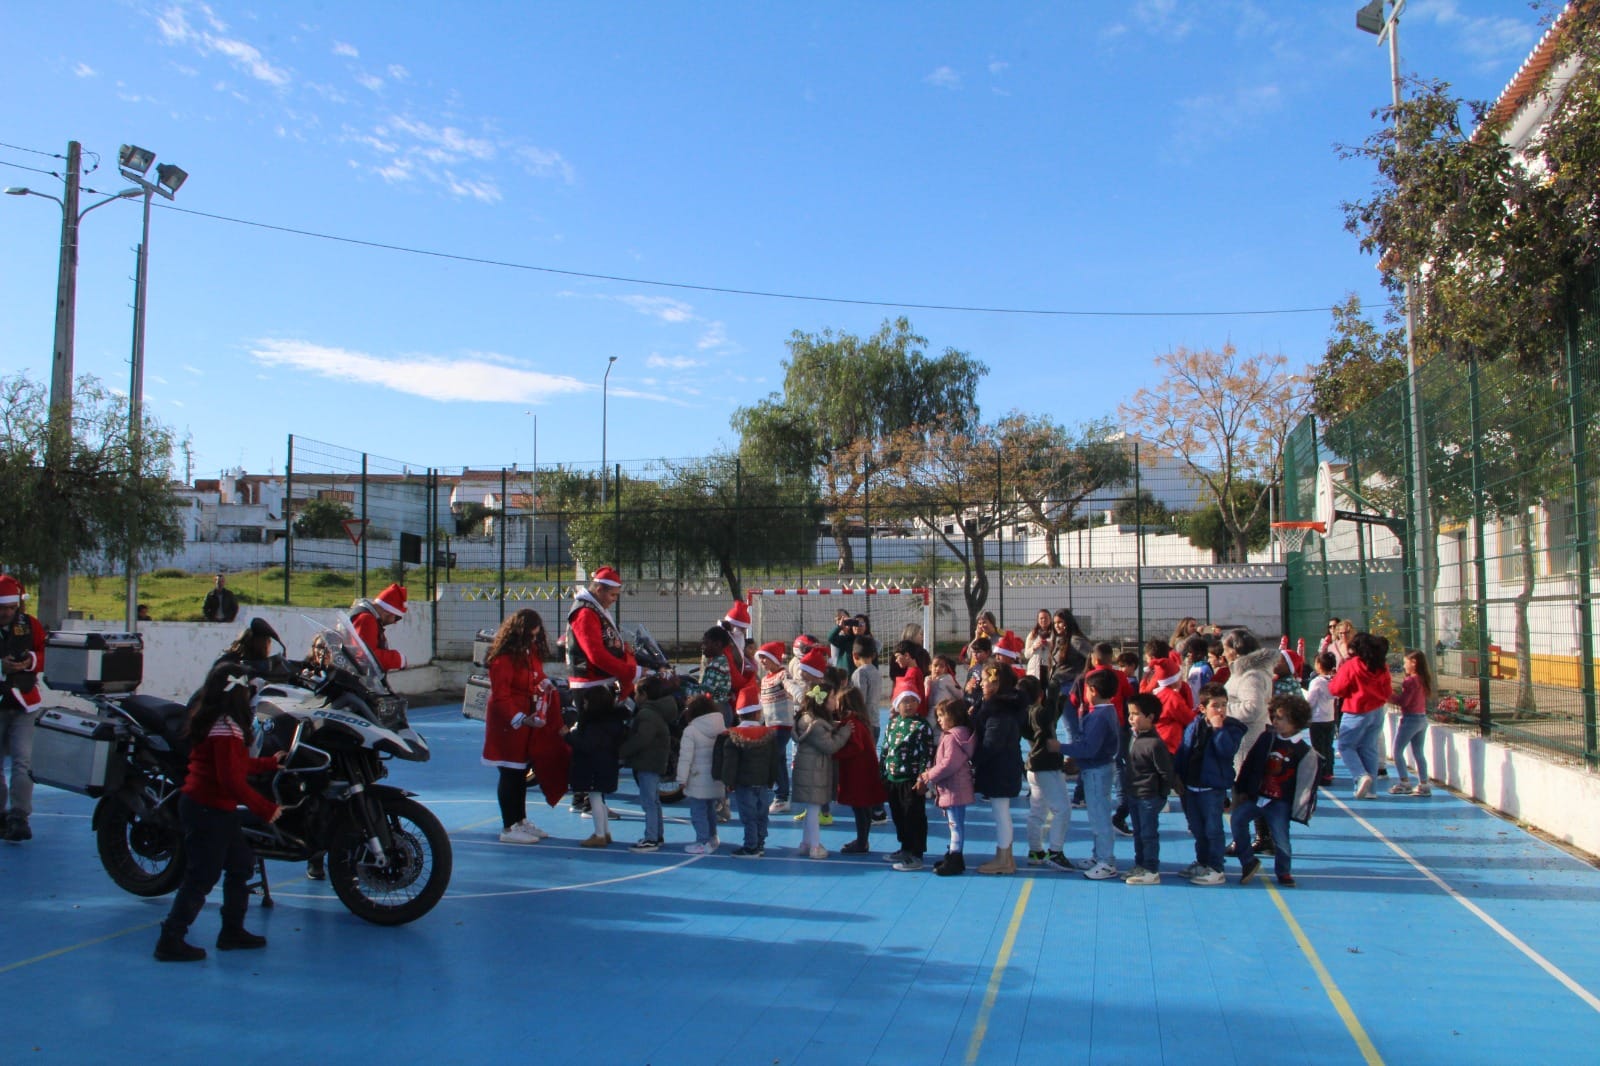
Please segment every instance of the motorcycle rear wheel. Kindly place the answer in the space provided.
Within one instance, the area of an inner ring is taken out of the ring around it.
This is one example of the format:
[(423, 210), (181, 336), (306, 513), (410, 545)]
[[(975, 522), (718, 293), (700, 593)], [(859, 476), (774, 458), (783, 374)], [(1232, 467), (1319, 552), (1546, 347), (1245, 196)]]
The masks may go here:
[(108, 799), (102, 801), (96, 828), (97, 850), (102, 865), (114, 883), (123, 890), (141, 897), (158, 897), (174, 891), (181, 881), (185, 867), (183, 833), (175, 818), (143, 818), (119, 802)]
[(451, 876), (453, 864), (451, 844), (444, 827), (429, 809), (409, 797), (387, 794), (380, 800), (394, 845), (383, 865), (375, 863), (366, 842), (353, 836), (343, 845), (328, 852), (328, 872), (333, 889), (340, 900), (354, 915), (377, 925), (391, 926), (409, 923), (428, 913), (443, 896)]

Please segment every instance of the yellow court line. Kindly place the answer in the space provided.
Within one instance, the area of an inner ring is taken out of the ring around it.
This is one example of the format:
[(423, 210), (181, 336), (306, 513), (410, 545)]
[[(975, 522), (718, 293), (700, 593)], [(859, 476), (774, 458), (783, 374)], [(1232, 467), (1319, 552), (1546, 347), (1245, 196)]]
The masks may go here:
[(1008, 964), (1030, 895), (1033, 883), (1031, 879), (1024, 882), (1013, 912), (1007, 931), (992, 971), (979, 1016), (967, 1049), (966, 1061), (969, 1065), (976, 1062), (987, 1031), (988, 1020), (997, 996), (1003, 973)]
[(145, 923), (75, 944), (64, 947), (30, 958), (11, 963), (0, 967), (0, 975), (33, 964), (47, 960), (131, 934), (151, 929), (161, 925), (160, 921)]
[(1343, 994), (1336, 984), (1277, 888), (1263, 876), (1262, 881), (1303, 953), (1310, 963), (1328, 997), (1361, 1051), (1365, 1062), (1373, 1066), (1381, 1066), (1383, 1060)]

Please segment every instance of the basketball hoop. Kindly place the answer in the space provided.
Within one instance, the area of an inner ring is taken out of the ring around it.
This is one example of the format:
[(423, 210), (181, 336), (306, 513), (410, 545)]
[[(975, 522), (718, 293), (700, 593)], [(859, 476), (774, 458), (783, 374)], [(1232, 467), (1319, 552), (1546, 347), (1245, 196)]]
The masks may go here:
[(1281, 521), (1270, 523), (1275, 534), (1284, 553), (1298, 552), (1302, 550), (1309, 535), (1313, 531), (1321, 535), (1325, 533), (1326, 527), (1322, 521)]

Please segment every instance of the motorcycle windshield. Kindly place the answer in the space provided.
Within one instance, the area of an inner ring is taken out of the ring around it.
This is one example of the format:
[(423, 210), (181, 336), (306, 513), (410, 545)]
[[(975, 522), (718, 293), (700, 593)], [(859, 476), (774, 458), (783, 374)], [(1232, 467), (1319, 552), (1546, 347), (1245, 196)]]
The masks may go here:
[(356, 675), (368, 689), (381, 692), (385, 690), (383, 675), (374, 655), (354, 629), (348, 618), (340, 617), (332, 626), (324, 629), (319, 636), (332, 658), (332, 666)]

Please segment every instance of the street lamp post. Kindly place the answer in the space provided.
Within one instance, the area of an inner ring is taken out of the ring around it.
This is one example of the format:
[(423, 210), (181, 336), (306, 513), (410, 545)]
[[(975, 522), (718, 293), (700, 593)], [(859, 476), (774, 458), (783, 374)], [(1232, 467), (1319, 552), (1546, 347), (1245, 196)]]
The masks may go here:
[(609, 474), (607, 463), (607, 415), (608, 381), (610, 372), (618, 357), (610, 356), (608, 362), (607, 367), (603, 376), (602, 395), (602, 472), (600, 501), (603, 507), (606, 501), (606, 487)]
[[(1403, 280), (1402, 297), (1405, 307), (1406, 358), (1408, 402), (1412, 433), (1413, 497), (1412, 510), (1414, 521), (1410, 534), (1416, 568), (1417, 608), (1421, 623), (1416, 632), (1422, 647), (1431, 653), (1434, 646), (1434, 623), (1430, 582), (1435, 569), (1433, 561), (1435, 552), (1430, 511), (1422, 398), (1417, 368), (1413, 277), (1409, 272)], [(1371, 0), (1356, 12), (1358, 29), (1377, 35), (1380, 46), (1387, 43), (1391, 70), (1392, 101), (1395, 111), (1396, 151), (1400, 150), (1399, 137), (1402, 88), (1398, 42), (1399, 19), (1407, 0), (1390, 0), (1392, 10), (1384, 17), (1384, 0)]]
[[(154, 183), (145, 177), (155, 158), (155, 153), (132, 145), (123, 145), (119, 152), (119, 170), (124, 177), (138, 185), (143, 195), (143, 228), (138, 253), (135, 314), (132, 347), (129, 440), (131, 474), (136, 484), (142, 475), (142, 393), (148, 273), (148, 241), (152, 195), (158, 193), (170, 201), (188, 177), (187, 173), (177, 166), (162, 164), (156, 168), (157, 177)], [(138, 567), (136, 553), (130, 549), (126, 563), (127, 573), (126, 624), (129, 632), (137, 632)]]
[[(58, 475), (70, 451), (72, 435), (72, 394), (74, 365), (76, 280), (80, 222), (90, 211), (113, 201), (140, 195), (139, 188), (130, 188), (102, 199), (79, 212), (81, 144), (69, 142), (63, 179), (65, 196), (59, 197), (25, 187), (7, 187), (4, 193), (17, 196), (34, 195), (56, 202), (62, 210), (57, 299), (51, 381), (46, 466)], [(65, 569), (53, 569), (40, 575), (39, 615), (46, 628), (57, 628), (65, 621), (68, 605), (68, 575)]]

